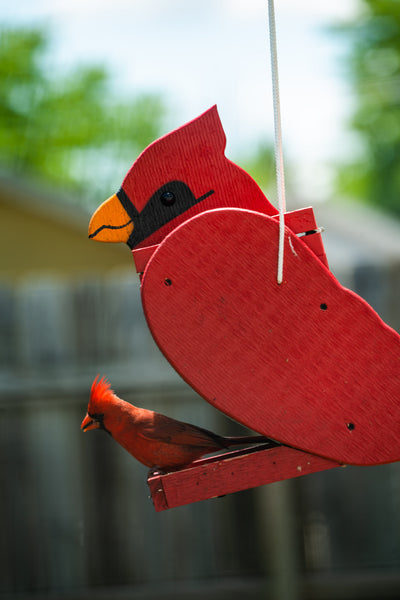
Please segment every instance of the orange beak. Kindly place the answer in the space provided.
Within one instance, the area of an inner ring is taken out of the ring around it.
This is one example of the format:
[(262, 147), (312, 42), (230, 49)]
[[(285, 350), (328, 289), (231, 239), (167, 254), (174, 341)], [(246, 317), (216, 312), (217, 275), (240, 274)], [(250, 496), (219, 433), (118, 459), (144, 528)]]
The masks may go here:
[(100, 205), (91, 218), (89, 225), (89, 238), (104, 242), (127, 242), (134, 228), (134, 223), (123, 207), (117, 196), (115, 194)]
[(81, 424), (81, 429), (84, 431), (88, 431), (88, 430), (100, 428), (100, 424), (97, 420), (92, 419), (87, 413)]

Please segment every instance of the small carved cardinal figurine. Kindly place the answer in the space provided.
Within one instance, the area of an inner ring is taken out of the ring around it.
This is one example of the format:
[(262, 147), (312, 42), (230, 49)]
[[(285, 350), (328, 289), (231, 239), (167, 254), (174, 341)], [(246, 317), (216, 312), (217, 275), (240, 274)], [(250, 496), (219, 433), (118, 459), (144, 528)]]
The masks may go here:
[(213, 433), (200, 427), (179, 421), (153, 411), (137, 407), (117, 397), (112, 391), (108, 382), (105, 378), (100, 379), (96, 378), (92, 386), (87, 413), (81, 425), (81, 429), (85, 431), (99, 428), (108, 432), (123, 447), (139, 461), (150, 468), (165, 471), (175, 470), (191, 463), (195, 460), (207, 454), (234, 446), (267, 443), (271, 446), (277, 445), (263, 436), (225, 437)]
[(109, 242), (126, 242), (131, 249), (159, 244), (166, 235), (180, 224), (196, 214), (215, 208), (230, 207), (246, 208), (270, 215), (277, 213), (253, 179), (243, 170), (225, 157), (226, 138), (215, 105), (198, 118), (159, 139), (146, 148), (134, 163), (125, 178), (119, 191), (100, 206), (94, 214), (89, 224), (89, 237), (98, 241)]

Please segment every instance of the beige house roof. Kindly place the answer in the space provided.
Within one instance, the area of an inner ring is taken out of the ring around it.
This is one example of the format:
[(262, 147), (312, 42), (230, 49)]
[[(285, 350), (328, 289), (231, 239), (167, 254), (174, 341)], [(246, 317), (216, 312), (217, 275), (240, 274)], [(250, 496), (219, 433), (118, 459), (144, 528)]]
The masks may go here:
[(93, 274), (98, 275), (119, 267), (135, 268), (128, 247), (123, 244), (114, 244), (96, 243), (88, 239), (87, 232), (90, 214), (80, 206), (60, 197), (59, 191), (50, 189), (28, 181), (0, 175), (0, 252), (2, 259), (0, 263), (0, 280), (14, 282), (36, 273), (71, 277)]

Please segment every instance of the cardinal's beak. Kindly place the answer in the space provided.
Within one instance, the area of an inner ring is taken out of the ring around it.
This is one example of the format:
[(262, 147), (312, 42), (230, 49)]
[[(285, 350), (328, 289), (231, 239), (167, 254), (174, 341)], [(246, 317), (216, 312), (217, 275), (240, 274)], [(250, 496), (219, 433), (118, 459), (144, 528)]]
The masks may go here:
[(104, 242), (127, 242), (133, 230), (134, 226), (133, 221), (126, 212), (116, 194), (114, 195), (100, 205), (91, 218), (89, 225), (89, 238)]
[(83, 420), (81, 425), (81, 429), (84, 431), (88, 431), (88, 430), (100, 428), (101, 425), (100, 422), (93, 419), (87, 414)]

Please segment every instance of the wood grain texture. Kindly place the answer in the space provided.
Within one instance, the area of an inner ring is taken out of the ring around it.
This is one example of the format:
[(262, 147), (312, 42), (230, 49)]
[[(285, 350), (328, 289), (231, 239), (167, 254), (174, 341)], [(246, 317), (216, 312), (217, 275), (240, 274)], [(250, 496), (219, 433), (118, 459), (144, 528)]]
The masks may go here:
[[(307, 207), (285, 213), (285, 224), (293, 233), (302, 235), (301, 240), (319, 259), (328, 269), (328, 261), (326, 256), (321, 234), (318, 230), (318, 226), (314, 214), (312, 207)], [(279, 215), (274, 215), (273, 218), (278, 221)]]
[(219, 209), (201, 214), (178, 227), (158, 248), (151, 257), (142, 279), (142, 301), (147, 321), (154, 338), (169, 361), (186, 381), (211, 404), (229, 416), (256, 431), (290, 446), (346, 464), (370, 465), (400, 460), (400, 336), (386, 325), (365, 301), (340, 285), (309, 249), (287, 228), (285, 242), (284, 283), (276, 285), (278, 223), (270, 217), (242, 209)]
[(132, 250), (132, 253), (135, 264), (135, 267), (138, 274), (140, 274), (144, 272), (146, 266), (152, 255), (158, 247), (158, 243), (157, 245), (148, 246), (141, 248), (139, 248)]
[[(301, 240), (319, 259), (328, 268), (328, 263), (322, 239), (321, 233), (317, 231), (318, 228), (312, 207), (308, 207), (285, 213), (285, 224), (294, 234), (303, 234)], [(135, 263), (137, 273), (142, 274), (148, 262), (158, 246), (159, 244), (133, 249), (132, 253)], [(279, 218), (279, 214), (272, 217), (277, 221)], [(310, 232), (315, 231), (315, 233)]]
[(338, 463), (288, 447), (280, 447), (265, 449), (261, 447), (236, 451), (194, 462), (189, 468), (166, 474), (149, 477), (148, 483), (156, 512), (240, 491), (254, 487), (337, 467), (342, 465)]

